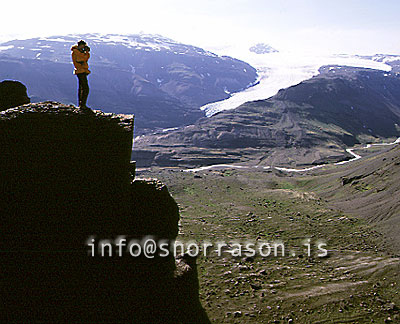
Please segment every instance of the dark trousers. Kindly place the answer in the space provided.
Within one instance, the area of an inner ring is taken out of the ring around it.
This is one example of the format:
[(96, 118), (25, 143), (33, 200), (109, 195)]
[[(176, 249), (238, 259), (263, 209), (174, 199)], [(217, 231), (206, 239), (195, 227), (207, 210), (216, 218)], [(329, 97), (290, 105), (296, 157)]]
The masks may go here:
[(86, 73), (78, 73), (80, 74), (76, 74), (78, 78), (79, 85), (78, 90), (78, 99), (79, 107), (86, 107), (87, 98), (89, 93), (89, 87), (87, 77), (88, 74)]

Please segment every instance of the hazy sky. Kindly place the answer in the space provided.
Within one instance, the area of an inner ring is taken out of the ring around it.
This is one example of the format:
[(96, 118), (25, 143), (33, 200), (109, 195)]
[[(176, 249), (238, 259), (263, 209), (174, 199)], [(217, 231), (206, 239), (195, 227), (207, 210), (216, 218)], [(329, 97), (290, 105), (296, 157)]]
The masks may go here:
[(139, 1), (125, 0), (100, 1), (78, 0), (59, 1), (39, 0), (6, 1), (2, 6), (2, 13), (0, 21), (0, 40), (18, 37), (46, 36), (73, 33), (97, 32), (102, 33), (157, 33), (179, 41), (212, 49), (224, 48), (229, 45), (243, 44), (245, 46), (263, 41), (280, 50), (315, 50), (336, 53), (357, 53), (361, 54), (386, 53), (400, 54), (400, 0), (194, 0), (145, 0)]

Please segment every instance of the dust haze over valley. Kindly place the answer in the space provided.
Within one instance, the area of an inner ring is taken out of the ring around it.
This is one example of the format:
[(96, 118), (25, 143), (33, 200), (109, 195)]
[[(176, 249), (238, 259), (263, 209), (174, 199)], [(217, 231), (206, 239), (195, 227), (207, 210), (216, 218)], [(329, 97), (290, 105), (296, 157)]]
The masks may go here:
[[(6, 279), (0, 279), (1, 294), (11, 296), (6, 305), (5, 319), (16, 322), (26, 316), (34, 322), (56, 322), (66, 314), (70, 321), (190, 323), (400, 323), (400, 83), (399, 2), (391, 1), (378, 5), (374, 1), (340, 0), (334, 3), (310, 0), (274, 2), (233, 0), (194, 2), (154, 0), (139, 4), (116, 2), (112, 7), (81, 5), (88, 12), (86, 26), (66, 28), (67, 6), (58, 23), (49, 15), (55, 31), (49, 31), (41, 20), (28, 32), (18, 26), (0, 35), (0, 112), (2, 156), (2, 200), (0, 205), (4, 220), (1, 245), (19, 250), (12, 259), (9, 253), (0, 253)], [(151, 258), (90, 258), (81, 253), (88, 238), (117, 240), (124, 237), (147, 238), (200, 245), (210, 241), (212, 253)], [(88, 104), (92, 114), (84, 113), (76, 106), (76, 78), (73, 74), (69, 48), (83, 38), (91, 48)], [(248, 243), (284, 244), (285, 255), (252, 254), (247, 246), (238, 257), (236, 247)], [(27, 4), (33, 14), (53, 12), (44, 0), (35, 5)], [(214, 248), (219, 241), (225, 244), (220, 256)], [(36, 237), (32, 252), (23, 244)], [(101, 308), (111, 295), (116, 302)], [(326, 248), (326, 255), (318, 255), (319, 246)], [(60, 232), (60, 241), (54, 240), (54, 232)], [(79, 302), (87, 298), (87, 309)]]

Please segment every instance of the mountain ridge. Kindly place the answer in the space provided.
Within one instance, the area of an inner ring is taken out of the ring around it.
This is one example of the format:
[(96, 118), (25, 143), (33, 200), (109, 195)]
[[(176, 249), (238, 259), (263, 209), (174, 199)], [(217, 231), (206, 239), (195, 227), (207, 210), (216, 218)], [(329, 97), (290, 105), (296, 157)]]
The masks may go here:
[(117, 35), (84, 34), (80, 35), (58, 36), (11, 41), (0, 44), (0, 79), (14, 79), (23, 82), (29, 90), (32, 103), (47, 100), (54, 100), (67, 104), (76, 103), (76, 81), (72, 74), (70, 47), (80, 39), (86, 39), (92, 50), (89, 63), (92, 73), (89, 79), (91, 87), (88, 104), (99, 107), (104, 107), (110, 112), (135, 114), (138, 127), (136, 133), (142, 133), (159, 128), (175, 127), (192, 123), (205, 114), (199, 108), (206, 103), (221, 100), (229, 97), (230, 93), (239, 91), (253, 84), (257, 77), (256, 70), (245, 62), (225, 56), (220, 56), (197, 47), (176, 42), (160, 36), (144, 35)]
[[(346, 157), (345, 148), (354, 144), (378, 141), (383, 138), (397, 138), (400, 134), (400, 79), (399, 75), (376, 70), (335, 66), (328, 66), (320, 69), (321, 74), (294, 86), (280, 90), (277, 94), (269, 99), (249, 102), (233, 110), (220, 112), (207, 119), (202, 118), (196, 124), (163, 134), (157, 134), (136, 139), (135, 147), (138, 151), (147, 150), (158, 152), (155, 158), (155, 164), (158, 158), (165, 166), (170, 158), (170, 164), (190, 162), (189, 156), (194, 156), (193, 161), (198, 161), (199, 151), (209, 156), (210, 148), (220, 159), (219, 164), (226, 158), (228, 163), (252, 161), (260, 166), (283, 165), (295, 166), (300, 165), (320, 164), (331, 161), (336, 162)], [(207, 165), (206, 158), (202, 161)]]

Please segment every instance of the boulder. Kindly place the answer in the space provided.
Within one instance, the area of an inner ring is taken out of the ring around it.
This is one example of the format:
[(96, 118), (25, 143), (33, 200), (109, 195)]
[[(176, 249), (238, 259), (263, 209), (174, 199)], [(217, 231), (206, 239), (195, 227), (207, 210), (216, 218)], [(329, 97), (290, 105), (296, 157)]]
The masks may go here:
[(5, 110), (9, 108), (16, 107), (25, 104), (30, 103), (30, 99), (27, 94), (27, 90), (25, 86), (21, 83), (17, 81), (7, 80), (0, 82), (0, 111)]

